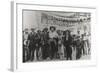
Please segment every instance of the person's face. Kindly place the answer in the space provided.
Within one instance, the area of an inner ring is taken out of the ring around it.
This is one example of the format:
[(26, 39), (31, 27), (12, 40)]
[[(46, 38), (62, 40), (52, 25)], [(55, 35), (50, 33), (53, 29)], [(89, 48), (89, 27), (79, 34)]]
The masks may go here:
[(32, 30), (32, 34), (36, 33), (34, 31), (34, 30)]
[(25, 29), (25, 34), (29, 33), (28, 32), (28, 29)]
[(80, 31), (76, 32), (79, 34), (80, 34)]
[(63, 31), (61, 31), (62, 36), (63, 35)]
[(54, 32), (54, 28), (51, 28), (51, 31)]
[(60, 29), (60, 35), (62, 35), (62, 31)]
[(84, 37), (84, 35), (80, 35), (82, 36), (83, 39)]
[(42, 31), (40, 31), (40, 34), (42, 34)]
[(28, 34), (28, 31), (26, 31), (25, 34)]
[(66, 35), (68, 35), (68, 31), (67, 30)]
[(37, 33), (40, 34), (40, 30), (39, 29)]

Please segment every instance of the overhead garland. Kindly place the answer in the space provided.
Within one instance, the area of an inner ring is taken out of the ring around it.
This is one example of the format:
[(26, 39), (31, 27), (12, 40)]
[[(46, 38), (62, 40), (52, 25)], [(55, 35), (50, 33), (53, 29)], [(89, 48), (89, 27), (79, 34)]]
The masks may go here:
[(41, 19), (41, 23), (50, 25), (54, 25), (65, 26), (70, 27), (68, 26), (73, 26), (78, 23), (87, 22), (85, 21), (90, 21), (90, 14), (85, 14), (87, 15), (83, 14), (86, 16), (80, 15), (79, 14), (81, 13), (77, 13), (72, 16), (63, 16), (51, 13), (47, 13), (45, 12), (43, 13), (42, 14)]

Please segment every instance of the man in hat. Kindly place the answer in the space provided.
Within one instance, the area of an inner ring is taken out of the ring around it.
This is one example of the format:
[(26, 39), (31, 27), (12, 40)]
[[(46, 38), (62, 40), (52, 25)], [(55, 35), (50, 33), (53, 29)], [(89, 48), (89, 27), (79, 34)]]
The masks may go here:
[(29, 43), (29, 60), (33, 61), (34, 57), (34, 52), (36, 47), (35, 44), (35, 37), (36, 33), (33, 31), (36, 29), (32, 28), (31, 27), (31, 31), (28, 37)]
[(41, 32), (42, 31), (38, 30), (35, 36), (35, 40), (34, 40), (36, 48), (36, 54), (37, 60), (40, 60), (40, 56), (41, 52), (40, 54), (41, 43), (42, 45), (41, 40)]

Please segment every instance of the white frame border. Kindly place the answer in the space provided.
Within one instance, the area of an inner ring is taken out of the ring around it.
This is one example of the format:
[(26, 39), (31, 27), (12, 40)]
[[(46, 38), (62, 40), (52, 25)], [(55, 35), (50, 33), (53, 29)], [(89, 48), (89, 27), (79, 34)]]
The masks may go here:
[[(11, 6), (14, 6), (10, 8), (12, 8), (11, 12), (12, 14), (11, 21), (12, 19), (11, 25), (12, 23), (12, 32), (13, 30), (12, 35), (12, 47), (11, 51), (12, 55), (11, 62), (11, 70), (16, 71), (22, 71), (28, 69), (26, 68), (20, 68), (19, 69), (20, 65), (18, 65), (22, 63), (17, 63), (19, 62), (18, 59), (18, 52), (20, 51), (17, 51), (18, 47), (18, 46), (17, 42), (18, 44), (17, 38), (18, 40), (17, 36), (18, 38), (18, 32), (17, 34), (18, 30), (18, 29), (20, 25), (19, 26), (17, 21), (19, 20), (17, 15), (18, 11), (17, 8), (17, 4), (25, 4), (23, 3), (30, 5), (35, 5), (39, 6), (37, 5), (45, 6), (60, 7), (61, 8), (66, 7), (70, 9), (71, 8), (75, 8), (73, 9), (77, 8), (75, 9), (79, 8), (79, 9), (83, 8), (84, 10), (84, 8), (92, 10), (90, 9), (92, 9), (94, 13), (93, 19), (94, 18), (93, 22), (95, 25), (91, 24), (91, 28), (92, 28), (91, 32), (92, 32), (94, 32), (92, 31), (97, 29), (94, 27), (96, 25), (96, 14), (95, 16), (96, 12), (96, 8), (94, 7), (84, 7), (70, 6), (65, 6), (51, 5), (47, 5), (35, 4), (31, 2), (32, 3), (28, 2), (24, 3), (26, 2), (13, 2), (12, 1)], [(90, 66), (93, 65), (91, 66), (96, 65), (97, 62), (95, 61), (97, 61), (96, 50), (94, 50), (95, 55), (95, 59), (92, 63), (92, 60), (91, 63), (84, 65), (86, 64), (82, 65), (81, 66), (88, 66), (86, 65)], [(40, 68), (36, 68), (37, 69), (41, 69), (43, 64), (42, 63), (44, 62), (41, 62), (36, 64), (34, 63), (33, 62), (34, 66), (38, 65), (41, 65)], [(71, 67), (76, 66), (74, 67), (79, 66), (80, 67), (80, 65), (77, 65), (76, 61), (75, 63), (76, 63), (74, 66), (73, 64), (70, 66), (62, 66), (65, 67)], [(58, 61), (56, 65), (58, 64), (62, 64), (61, 60), (59, 63)], [(91, 36), (96, 37), (94, 35), (96, 33), (92, 33), (94, 34), (91, 33), (92, 34)], [(93, 44), (93, 41), (95, 41), (95, 39), (92, 39), (92, 43)], [(94, 46), (96, 45), (92, 46), (94, 45), (91, 45), (92, 47), (96, 47)], [(55, 62), (56, 61), (52, 62), (54, 65)], [(22, 67), (24, 65), (20, 66)], [(55, 67), (59, 68), (57, 66)], [(50, 62), (45, 62), (48, 63)], [(33, 66), (29, 66), (32, 67), (33, 67)], [(35, 68), (31, 68), (34, 69), (35, 69)], [(44, 68), (46, 68), (45, 66)], [(53, 66), (49, 65), (52, 66), (50, 68)]]

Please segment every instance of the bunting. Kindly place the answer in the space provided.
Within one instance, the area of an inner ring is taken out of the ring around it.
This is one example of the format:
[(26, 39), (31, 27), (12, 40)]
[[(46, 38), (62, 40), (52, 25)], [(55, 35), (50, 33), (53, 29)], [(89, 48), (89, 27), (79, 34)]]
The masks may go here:
[(63, 16), (51, 13), (47, 13), (46, 12), (42, 13), (41, 18), (41, 22), (42, 24), (53, 25), (63, 26), (70, 27), (77, 25), (75, 24), (81, 24), (79, 23), (90, 21), (90, 14), (88, 13), (89, 14), (85, 13), (84, 14), (76, 13), (71, 16)]

